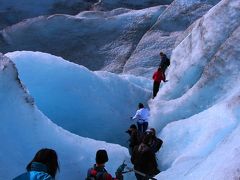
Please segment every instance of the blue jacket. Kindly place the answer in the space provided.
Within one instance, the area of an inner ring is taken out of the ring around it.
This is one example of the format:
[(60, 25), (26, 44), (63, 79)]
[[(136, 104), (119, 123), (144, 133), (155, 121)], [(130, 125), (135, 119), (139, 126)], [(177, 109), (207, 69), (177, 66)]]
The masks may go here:
[(12, 180), (53, 180), (55, 179), (51, 177), (47, 172), (47, 166), (41, 163), (35, 162), (34, 161), (31, 165), (31, 170), (18, 176)]

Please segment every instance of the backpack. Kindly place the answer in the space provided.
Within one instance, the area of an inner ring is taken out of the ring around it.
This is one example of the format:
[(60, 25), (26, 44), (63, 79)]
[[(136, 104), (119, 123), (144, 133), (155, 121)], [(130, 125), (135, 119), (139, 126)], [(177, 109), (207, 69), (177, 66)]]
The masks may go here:
[(157, 138), (156, 137), (153, 143), (152, 142), (151, 148), (154, 152), (155, 154), (158, 150), (159, 152), (159, 150), (161, 147), (163, 143), (163, 141), (161, 139)]
[(166, 65), (169, 66), (170, 64), (170, 60), (167, 56), (166, 58)]
[(88, 174), (86, 180), (102, 180), (110, 178), (109, 175), (105, 169), (106, 168), (99, 169), (95, 167), (92, 168), (91, 167), (88, 171)]

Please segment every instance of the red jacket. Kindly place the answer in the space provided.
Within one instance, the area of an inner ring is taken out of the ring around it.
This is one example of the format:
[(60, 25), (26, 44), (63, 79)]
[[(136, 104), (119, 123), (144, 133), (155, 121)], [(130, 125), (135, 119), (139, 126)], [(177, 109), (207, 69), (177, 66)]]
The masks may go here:
[(161, 70), (159, 71), (157, 70), (153, 75), (153, 77), (152, 77), (154, 81), (161, 83), (159, 82), (164, 81), (165, 81), (165, 76)]

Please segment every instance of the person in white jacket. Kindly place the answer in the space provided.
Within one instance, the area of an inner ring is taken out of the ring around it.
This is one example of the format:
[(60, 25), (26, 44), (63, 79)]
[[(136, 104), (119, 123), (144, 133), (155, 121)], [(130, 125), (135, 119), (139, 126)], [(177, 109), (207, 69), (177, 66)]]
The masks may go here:
[(148, 109), (144, 107), (145, 106), (141, 103), (139, 103), (138, 106), (139, 109), (137, 110), (135, 115), (133, 115), (135, 116), (130, 118), (134, 120), (137, 119), (137, 122), (138, 130), (143, 133), (147, 130), (148, 126), (148, 119), (150, 114)]

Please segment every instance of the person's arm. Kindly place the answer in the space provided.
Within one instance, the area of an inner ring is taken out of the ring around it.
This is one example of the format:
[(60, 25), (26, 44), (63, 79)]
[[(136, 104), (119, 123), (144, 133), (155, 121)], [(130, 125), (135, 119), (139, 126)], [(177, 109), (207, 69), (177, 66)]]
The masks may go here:
[(139, 110), (137, 110), (136, 113), (132, 118), (133, 120), (139, 117)]
[(153, 81), (155, 78), (156, 73), (154, 73), (152, 77)]

